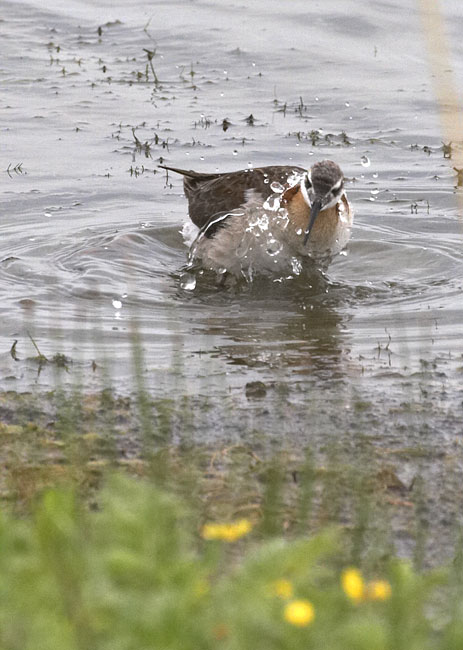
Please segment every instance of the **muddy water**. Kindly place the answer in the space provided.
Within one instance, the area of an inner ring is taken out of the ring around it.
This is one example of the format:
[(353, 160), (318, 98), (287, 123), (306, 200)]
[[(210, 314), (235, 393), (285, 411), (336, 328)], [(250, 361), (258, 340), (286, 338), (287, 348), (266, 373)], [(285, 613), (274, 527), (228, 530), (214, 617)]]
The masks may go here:
[[(457, 478), (463, 469), (458, 451), (463, 425), (463, 227), (456, 210), (456, 177), (444, 151), (416, 8), (412, 1), (338, 2), (308, 3), (304, 0), (255, 2), (78, 0), (57, 2), (1, 2), (0, 108), (2, 217), (0, 247), (0, 387), (4, 390), (47, 390), (58, 382), (79, 382), (90, 391), (109, 381), (121, 393), (133, 392), (131, 324), (135, 319), (144, 345), (144, 382), (154, 396), (189, 402), (189, 437), (219, 443), (255, 439), (262, 445), (323, 446), (343, 438), (353, 460), (360, 435), (390, 454), (405, 449), (422, 449), (419, 464), (405, 455), (396, 468), (407, 486), (419, 469), (441, 487), (450, 462)], [(349, 249), (333, 262), (326, 278), (264, 281), (222, 290), (203, 277), (192, 290), (181, 278), (186, 255), (180, 232), (187, 211), (180, 180), (157, 169), (159, 161), (179, 167), (225, 171), (267, 164), (309, 165), (320, 158), (336, 159), (350, 180), (348, 192), (357, 216)], [(460, 87), (463, 75), (462, 14), (458, 2), (445, 3), (452, 54), (451, 68)], [(69, 373), (48, 364), (38, 371), (32, 339), (46, 358), (63, 352), (69, 360)], [(180, 424), (174, 432), (177, 439), (185, 435)], [(145, 50), (154, 52), (151, 69)]]

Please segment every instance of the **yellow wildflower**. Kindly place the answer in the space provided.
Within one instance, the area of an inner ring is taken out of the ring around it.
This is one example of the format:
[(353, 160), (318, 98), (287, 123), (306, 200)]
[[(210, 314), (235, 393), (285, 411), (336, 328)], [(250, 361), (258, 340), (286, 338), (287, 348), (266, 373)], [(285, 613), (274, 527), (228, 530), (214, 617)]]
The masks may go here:
[(207, 540), (221, 540), (229, 542), (233, 542), (248, 534), (252, 528), (252, 524), (248, 519), (243, 519), (233, 523), (210, 523), (203, 526), (201, 530), (201, 536)]
[(367, 586), (366, 595), (369, 600), (388, 600), (391, 596), (391, 586), (389, 582), (385, 580), (376, 580), (371, 582)]
[(290, 599), (293, 595), (293, 588), (292, 584), (289, 580), (285, 579), (278, 579), (272, 583), (271, 588), (272, 586), (272, 593), (277, 596), (283, 599)]
[(196, 582), (194, 586), (194, 592), (197, 597), (202, 597), (209, 593), (210, 591), (210, 585), (209, 581), (205, 578), (199, 578)]
[(360, 571), (354, 568), (348, 568), (343, 571), (341, 578), (342, 587), (345, 593), (353, 602), (357, 603), (364, 599), (365, 593), (365, 585)]
[(307, 600), (293, 600), (286, 605), (284, 611), (284, 619), (293, 625), (299, 627), (306, 627), (315, 619), (315, 610), (311, 602)]
[(215, 640), (220, 641), (226, 639), (229, 635), (229, 630), (228, 626), (222, 623), (219, 623), (213, 628), (212, 633), (215, 639)]

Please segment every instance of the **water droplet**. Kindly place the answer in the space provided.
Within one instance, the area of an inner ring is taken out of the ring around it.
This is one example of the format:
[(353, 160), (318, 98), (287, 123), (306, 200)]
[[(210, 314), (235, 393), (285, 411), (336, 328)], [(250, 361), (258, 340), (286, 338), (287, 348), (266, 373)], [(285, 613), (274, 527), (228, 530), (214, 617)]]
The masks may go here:
[(122, 307), (122, 302), (119, 300), (113, 299), (112, 302), (113, 307), (116, 309), (121, 309)]
[(185, 290), (189, 291), (193, 291), (195, 289), (196, 285), (196, 279), (195, 275), (191, 273), (186, 272), (185, 271), (180, 278), (180, 287)]
[(269, 197), (263, 204), (263, 208), (270, 211), (275, 212), (279, 210), (280, 206), (280, 198), (278, 197)]
[(282, 244), (276, 240), (272, 235), (267, 241), (267, 252), (269, 256), (273, 257), (278, 254), (281, 250), (282, 246)]
[(345, 102), (345, 106), (348, 107), (350, 106), (350, 103), (349, 102)]
[(319, 101), (319, 97), (315, 97), (315, 101), (318, 102)]
[(299, 235), (301, 235), (303, 231), (302, 228), (300, 228), (296, 230), (296, 234)]
[(205, 160), (204, 156), (200, 156), (200, 160), (203, 161)]
[(235, 149), (234, 151), (233, 149), (233, 154), (234, 156), (238, 155), (238, 151)]
[(48, 211), (45, 211), (44, 214), (44, 216), (48, 217), (52, 217), (52, 213)]
[(369, 167), (371, 163), (370, 159), (365, 155), (361, 157), (361, 162), (362, 166), (367, 167)]
[(295, 257), (291, 258), (291, 264), (292, 270), (295, 275), (299, 275), (302, 271), (302, 264), (300, 260)]
[(377, 195), (379, 192), (379, 190), (378, 189), (374, 189), (369, 192), (373, 195)]
[(241, 268), (241, 273), (245, 280), (249, 283), (251, 283), (253, 279), (254, 273), (254, 271), (252, 265), (248, 265), (250, 266), (246, 268)]
[(279, 183), (275, 181), (271, 183), (270, 188), (271, 188), (273, 192), (280, 193), (281, 193), (284, 191), (284, 187)]
[(245, 257), (247, 253), (249, 250), (249, 242), (247, 241), (247, 237), (242, 237), (235, 250), (236, 256), (239, 257)]
[(372, 177), (376, 179), (377, 177), (378, 179), (378, 173), (374, 173), (373, 172)]
[(256, 221), (253, 225), (257, 226), (260, 230), (262, 232), (267, 231), (269, 227), (269, 219), (267, 215), (263, 214), (262, 216), (258, 217)]

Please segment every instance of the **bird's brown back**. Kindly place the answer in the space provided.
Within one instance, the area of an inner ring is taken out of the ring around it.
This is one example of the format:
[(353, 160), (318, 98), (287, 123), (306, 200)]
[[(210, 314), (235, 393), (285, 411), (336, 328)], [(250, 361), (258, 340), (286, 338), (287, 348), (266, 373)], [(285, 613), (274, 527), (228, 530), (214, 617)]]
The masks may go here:
[[(277, 182), (284, 186), (291, 175), (304, 173), (306, 169), (296, 166), (268, 166), (264, 167), (227, 173), (215, 174), (184, 173), (184, 191), (189, 203), (189, 216), (195, 225), (203, 229), (213, 220), (219, 216), (240, 208), (246, 200), (246, 192), (252, 190), (261, 195), (263, 201), (275, 191), (271, 188), (271, 184)], [(220, 224), (214, 224), (208, 228), (207, 235), (212, 236)]]

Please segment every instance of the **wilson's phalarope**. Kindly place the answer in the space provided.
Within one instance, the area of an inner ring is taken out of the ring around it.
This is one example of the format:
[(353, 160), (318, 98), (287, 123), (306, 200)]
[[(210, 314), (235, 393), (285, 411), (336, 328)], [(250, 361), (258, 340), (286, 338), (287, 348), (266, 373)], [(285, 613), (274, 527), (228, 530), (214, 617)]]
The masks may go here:
[(316, 162), (309, 170), (295, 166), (271, 166), (225, 173), (201, 173), (160, 165), (165, 169), (181, 174), (184, 178), (184, 190), (189, 203), (189, 217), (197, 228), (190, 252), (190, 260), (200, 261), (203, 268), (211, 269), (221, 273), (228, 272), (251, 279), (255, 273), (280, 272), (286, 268), (297, 274), (301, 272), (305, 260), (309, 258), (324, 266), (345, 247), (349, 239), (353, 218), (353, 213), (344, 189), (344, 178), (340, 167), (331, 160)]

